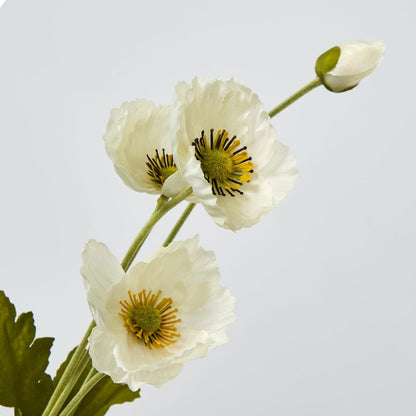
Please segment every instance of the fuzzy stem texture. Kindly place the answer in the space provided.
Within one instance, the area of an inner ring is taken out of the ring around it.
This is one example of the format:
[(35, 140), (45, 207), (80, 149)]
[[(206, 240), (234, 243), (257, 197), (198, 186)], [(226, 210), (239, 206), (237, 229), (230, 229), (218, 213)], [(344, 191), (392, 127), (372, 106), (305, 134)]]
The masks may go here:
[(307, 93), (322, 84), (321, 80), (317, 77), (311, 82), (296, 92), (270, 111), (269, 115), (271, 119), (287, 107)]
[(51, 397), (42, 415), (54, 416), (57, 415), (76, 382), (80, 373), (79, 370), (85, 362), (85, 357), (86, 347), (88, 343), (88, 338), (96, 323), (92, 321), (83, 338), (75, 351)]
[(154, 226), (166, 213), (178, 204), (189, 196), (192, 192), (192, 188), (190, 186), (177, 195), (170, 199), (164, 196), (161, 196), (158, 201), (156, 208), (147, 222), (137, 236), (128, 250), (126, 254), (121, 263), (122, 268), (126, 271), (130, 266), (144, 242), (150, 233)]
[(174, 239), (186, 220), (189, 216), (195, 206), (195, 203), (189, 203), (187, 207), (185, 209), (175, 225), (164, 242), (162, 247), (167, 247)]
[(98, 373), (92, 377), (88, 382), (84, 384), (78, 392), (73, 398), (59, 416), (71, 416), (76, 410), (78, 406), (82, 400), (88, 393), (99, 381), (105, 377), (105, 374)]

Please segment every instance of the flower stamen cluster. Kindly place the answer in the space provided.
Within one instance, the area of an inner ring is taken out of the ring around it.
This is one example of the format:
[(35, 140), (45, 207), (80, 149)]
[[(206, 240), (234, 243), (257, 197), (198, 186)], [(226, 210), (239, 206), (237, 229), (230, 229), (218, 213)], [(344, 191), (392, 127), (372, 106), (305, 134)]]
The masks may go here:
[(152, 159), (147, 153), (146, 157), (147, 157), (146, 165), (148, 168), (147, 174), (151, 177), (151, 181), (161, 186), (163, 185), (167, 178), (173, 174), (178, 170), (175, 164), (173, 159), (173, 155), (166, 153), (164, 147), (162, 150), (162, 155), (159, 154), (158, 149), (155, 150), (155, 155)]
[(176, 339), (181, 335), (177, 333), (177, 329), (174, 324), (182, 321), (176, 318), (177, 308), (171, 310), (173, 302), (171, 298), (164, 298), (158, 303), (161, 293), (160, 289), (155, 296), (150, 290), (147, 294), (145, 289), (136, 295), (132, 295), (131, 291), (128, 291), (129, 300), (119, 301), (122, 307), (120, 315), (124, 321), (124, 325), (130, 334), (135, 336), (138, 342), (144, 342), (144, 345), (150, 349), (154, 348), (159, 349), (176, 342)]
[(218, 130), (214, 140), (214, 129), (210, 129), (210, 140), (208, 145), (204, 129), (201, 133), (201, 137), (194, 140), (192, 144), (195, 148), (195, 156), (201, 163), (201, 168), (205, 178), (211, 185), (213, 195), (227, 196), (227, 194), (234, 197), (236, 192), (241, 195), (244, 193), (239, 189), (245, 182), (249, 182), (253, 171), (253, 167), (252, 158), (248, 155), (246, 146), (239, 147), (240, 142), (235, 135), (230, 139), (226, 130)]

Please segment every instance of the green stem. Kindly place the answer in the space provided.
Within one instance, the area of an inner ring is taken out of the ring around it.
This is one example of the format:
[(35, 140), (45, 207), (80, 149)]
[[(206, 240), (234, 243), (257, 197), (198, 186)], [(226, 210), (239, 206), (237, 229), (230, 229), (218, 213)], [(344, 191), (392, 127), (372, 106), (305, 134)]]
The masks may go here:
[(167, 199), (167, 197), (163, 196), (159, 198), (156, 208), (147, 222), (137, 236), (128, 250), (121, 263), (123, 270), (127, 271), (137, 254), (140, 249), (156, 223), (171, 209), (192, 194), (192, 189), (193, 188), (189, 187), (171, 199)]
[(185, 209), (181, 216), (178, 220), (163, 244), (163, 247), (167, 247), (174, 239), (186, 220), (192, 211), (195, 206), (195, 203), (189, 203), (187, 207)]
[(72, 415), (79, 405), (82, 400), (88, 393), (99, 381), (105, 377), (105, 374), (98, 373), (92, 377), (88, 382), (84, 384), (78, 392), (69, 403), (66, 407), (61, 413), (60, 416), (68, 416)]
[(78, 378), (79, 374), (77, 371), (83, 360), (84, 353), (88, 342), (88, 338), (96, 322), (92, 322), (88, 328), (83, 338), (74, 353), (55, 389), (42, 415), (44, 416), (48, 415), (51, 416), (56, 415), (62, 405), (65, 401), (69, 394), (67, 386), (72, 384), (72, 388), (74, 386)]
[(322, 84), (321, 80), (317, 77), (311, 82), (299, 90), (269, 112), (270, 119), (271, 118), (272, 118), (283, 110), (297, 100), (310, 91)]
[(70, 394), (78, 380), (81, 375), (89, 363), (89, 354), (87, 349), (84, 349), (81, 357), (74, 371), (74, 376), (68, 382), (64, 388), (61, 394), (56, 401), (49, 414), (52, 416), (58, 415), (67, 398)]
[(89, 381), (92, 377), (93, 376), (96, 374), (97, 374), (97, 370), (93, 367), (92, 366), (90, 370), (89, 371), (89, 372), (85, 378), (84, 382), (82, 383), (84, 384)]

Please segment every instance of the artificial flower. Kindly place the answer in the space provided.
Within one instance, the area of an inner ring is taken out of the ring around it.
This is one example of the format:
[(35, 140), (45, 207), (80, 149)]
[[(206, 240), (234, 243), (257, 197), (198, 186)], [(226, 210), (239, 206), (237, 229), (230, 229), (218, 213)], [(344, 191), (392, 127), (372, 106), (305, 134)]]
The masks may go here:
[(225, 329), (234, 319), (233, 310), (235, 302), (229, 291), (218, 283), (219, 273), (213, 252), (201, 249), (197, 237), (181, 242), (173, 242), (166, 248), (160, 248), (145, 261), (137, 263), (125, 274), (120, 264), (104, 244), (89, 240), (83, 253), (83, 264), (81, 270), (86, 288), (88, 301), (96, 324), (89, 339), (92, 364), (100, 372), (109, 375), (115, 383), (126, 383), (133, 392), (146, 382), (159, 387), (179, 373), (185, 361), (205, 356), (212, 347), (223, 344), (227, 341)]
[(169, 120), (171, 116), (171, 107), (167, 106), (157, 105), (150, 101), (142, 99), (136, 101), (123, 103), (120, 108), (112, 109), (104, 138), (107, 152), (113, 162), (116, 172), (128, 186), (137, 191), (153, 194), (160, 194), (165, 193), (165, 189), (169, 189), (169, 178), (178, 170), (173, 160), (169, 135)]
[(351, 89), (358, 85), (361, 79), (373, 72), (383, 59), (384, 51), (384, 44), (380, 41), (358, 41), (345, 43), (330, 49), (321, 55), (316, 61), (315, 70), (321, 81), (328, 90), (335, 92), (343, 92)]
[(276, 140), (276, 134), (269, 117), (257, 95), (252, 91), (233, 79), (208, 81), (195, 77), (190, 84), (182, 82), (177, 85), (174, 103), (174, 119), (172, 142), (174, 159), (183, 180), (192, 187), (194, 196), (204, 207), (217, 224), (228, 229), (237, 230), (243, 227), (249, 227), (256, 223), (289, 193), (293, 187), (298, 173), (295, 167), (295, 159), (287, 147)]

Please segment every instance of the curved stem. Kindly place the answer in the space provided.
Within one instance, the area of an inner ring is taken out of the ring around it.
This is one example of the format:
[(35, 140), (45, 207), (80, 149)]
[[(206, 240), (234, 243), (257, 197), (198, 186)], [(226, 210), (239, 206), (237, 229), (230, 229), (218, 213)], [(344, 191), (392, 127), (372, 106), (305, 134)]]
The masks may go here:
[(92, 366), (89, 372), (85, 378), (84, 383), (83, 381), (83, 385), (91, 379), (92, 377), (93, 376), (98, 373), (96, 369), (93, 367)]
[(64, 388), (62, 394), (58, 398), (55, 403), (50, 412), (50, 416), (54, 416), (58, 415), (60, 410), (64, 404), (68, 396), (69, 396), (81, 374), (82, 374), (89, 362), (89, 354), (87, 349), (83, 349), (82, 357), (78, 363), (73, 374), (74, 374), (74, 377), (70, 378)]
[(189, 187), (171, 199), (167, 199), (167, 197), (163, 196), (159, 198), (158, 203), (155, 210), (147, 222), (137, 236), (128, 250), (126, 254), (121, 263), (122, 268), (126, 271), (130, 266), (141, 247), (155, 225), (167, 212), (189, 196), (192, 192), (192, 188)]
[(166, 239), (163, 244), (163, 247), (167, 247), (174, 239), (186, 220), (192, 211), (195, 206), (195, 203), (189, 203), (171, 231)]
[(272, 118), (283, 110), (297, 100), (310, 91), (315, 88), (322, 84), (321, 80), (317, 77), (311, 82), (299, 90), (270, 111), (269, 114), (270, 118)]
[(121, 262), (121, 265), (124, 271), (127, 271), (132, 262), (143, 244), (147, 237), (150, 233), (155, 223), (156, 223), (155, 218), (157, 212), (163, 204), (167, 202), (168, 198), (162, 195), (158, 198), (156, 207), (149, 219), (142, 228), (133, 241)]
[[(62, 405), (71, 391), (67, 392), (67, 386), (70, 384), (74, 385), (77, 380), (77, 371), (82, 361), (83, 355), (86, 350), (86, 347), (88, 342), (88, 338), (96, 323), (93, 321), (88, 328), (83, 338), (74, 353), (55, 389), (42, 415), (44, 416), (48, 415), (51, 416), (56, 414), (60, 409), (59, 404)], [(64, 390), (67, 395), (63, 394)]]
[(105, 377), (105, 374), (99, 373), (91, 378), (87, 383), (85, 383), (63, 411), (61, 412), (60, 416), (68, 416), (72, 415), (74, 411), (75, 411), (82, 400), (88, 393), (101, 379)]

